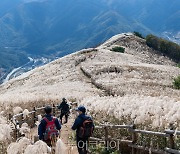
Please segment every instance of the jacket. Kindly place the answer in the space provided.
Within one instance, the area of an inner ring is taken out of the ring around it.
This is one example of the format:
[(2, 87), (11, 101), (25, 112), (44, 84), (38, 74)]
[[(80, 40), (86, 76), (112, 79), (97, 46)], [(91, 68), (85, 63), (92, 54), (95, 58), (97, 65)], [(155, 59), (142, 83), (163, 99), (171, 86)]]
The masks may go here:
[(61, 112), (69, 112), (70, 109), (69, 104), (66, 104), (68, 103), (63, 101), (58, 107), (59, 110), (60, 108)]

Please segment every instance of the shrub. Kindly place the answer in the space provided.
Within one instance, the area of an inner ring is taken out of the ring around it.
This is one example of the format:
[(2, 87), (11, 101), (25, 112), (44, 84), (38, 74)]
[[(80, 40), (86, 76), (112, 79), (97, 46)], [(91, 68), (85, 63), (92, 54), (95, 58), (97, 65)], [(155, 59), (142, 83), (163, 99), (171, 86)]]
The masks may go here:
[(120, 47), (114, 47), (114, 49), (113, 47), (111, 51), (117, 52), (124, 53), (125, 49), (126, 48)]
[(178, 78), (174, 78), (174, 80), (173, 84), (176, 89), (180, 89), (180, 76), (176, 77)]
[(90, 146), (90, 150), (91, 154), (120, 154), (120, 152), (114, 149), (110, 149), (110, 147), (107, 151), (106, 148), (101, 144), (99, 144), (95, 146)]
[(156, 36), (152, 35), (147, 35), (146, 38), (146, 43), (148, 46), (154, 48), (152, 49), (158, 50), (159, 49), (158, 38)]
[(180, 63), (178, 63), (177, 66), (178, 67), (180, 68)]
[(145, 38), (142, 36), (143, 35), (138, 32), (134, 31), (133, 33), (134, 35), (143, 39)]

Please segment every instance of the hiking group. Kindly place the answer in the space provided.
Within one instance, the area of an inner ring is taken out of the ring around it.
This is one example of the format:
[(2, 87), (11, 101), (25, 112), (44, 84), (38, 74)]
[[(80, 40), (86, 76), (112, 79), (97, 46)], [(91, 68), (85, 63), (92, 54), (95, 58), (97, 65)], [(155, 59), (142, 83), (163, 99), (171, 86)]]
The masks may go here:
[[(42, 140), (47, 143), (48, 146), (52, 147), (52, 143), (55, 142), (55, 141), (60, 134), (60, 131), (62, 127), (63, 121), (63, 116), (65, 116), (65, 122), (63, 123), (67, 123), (68, 121), (68, 117), (70, 113), (70, 107), (65, 98), (63, 98), (61, 103), (58, 107), (59, 110), (61, 111), (60, 116), (60, 121), (57, 117), (53, 117), (52, 114), (52, 107), (50, 106), (46, 106), (44, 110), (45, 111), (45, 115), (43, 119), (41, 121), (38, 127), (38, 135), (40, 140)], [(76, 130), (76, 141), (77, 147), (79, 154), (87, 154), (88, 150), (87, 151), (88, 144), (88, 140), (91, 135), (92, 135), (94, 128), (94, 126), (93, 121), (91, 117), (86, 115), (86, 108), (83, 106), (79, 106), (79, 107), (75, 109), (77, 111), (78, 115), (75, 120), (73, 125), (72, 126), (72, 130)]]

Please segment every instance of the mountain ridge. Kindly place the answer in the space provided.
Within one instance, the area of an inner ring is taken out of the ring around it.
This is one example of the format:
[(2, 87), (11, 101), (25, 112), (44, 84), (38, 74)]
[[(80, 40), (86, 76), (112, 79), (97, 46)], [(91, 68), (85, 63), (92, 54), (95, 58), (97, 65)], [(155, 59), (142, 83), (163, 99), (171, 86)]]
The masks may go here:
[[(140, 65), (144, 63), (151, 64), (149, 65), (154, 65), (153, 68), (156, 65), (160, 67), (169, 67), (169, 66), (176, 70), (180, 70), (174, 66), (177, 64), (173, 62), (166, 57), (160, 55), (147, 46), (144, 40), (136, 37), (130, 33), (126, 33), (128, 34), (123, 34), (117, 35), (113, 37), (109, 40), (107, 41), (103, 44), (96, 48), (89, 49), (85, 49), (72, 54), (68, 55), (39, 68), (38, 68), (27, 73), (27, 74), (35, 72), (38, 74), (37, 69), (41, 75), (41, 70), (45, 70), (42, 68), (45, 68), (52, 65), (60, 62), (60, 66), (64, 64), (61, 61), (65, 62), (67, 57), (67, 59), (72, 59), (72, 61), (70, 61), (71, 65), (75, 64), (75, 68), (78, 62), (78, 66), (80, 61), (81, 64), (84, 60), (90, 61), (92, 57), (93, 57), (99, 54), (101, 55), (104, 53), (111, 55), (116, 55), (122, 60), (124, 60), (122, 62), (118, 62), (116, 59), (112, 59), (113, 65), (117, 62), (117, 66), (118, 65), (125, 62), (125, 59), (128, 59), (127, 64), (130, 65), (130, 64), (134, 65), (139, 63)], [(121, 46), (125, 47), (127, 51), (123, 54), (117, 53), (110, 51), (113, 46)], [(1, 85), (1, 87), (4, 87), (4, 85), (7, 85), (14, 81), (19, 80), (18, 78), (16, 79), (12, 79), (12, 82), (11, 80), (6, 84)], [(107, 58), (103, 56), (104, 57), (98, 57), (103, 59), (111, 62), (111, 59)], [(96, 62), (92, 63), (90, 64), (94, 66)], [(22, 77), (20, 75), (19, 79), (23, 77), (23, 74)], [(75, 57), (77, 58), (73, 60), (74, 56)], [(55, 70), (49, 70), (52, 71), (57, 71)], [(86, 54), (87, 52), (87, 56), (86, 58)], [(74, 68), (74, 66), (71, 67)], [(5, 93), (5, 92), (6, 91), (2, 92)], [(25, 75), (26, 77), (26, 72)], [(17, 88), (20, 89), (22, 88)]]
[[(135, 31), (139, 30), (145, 34), (153, 32), (152, 28), (148, 28), (150, 24), (145, 23), (143, 18), (139, 18), (142, 9), (149, 10), (146, 3), (143, 3), (142, 6), (138, 6), (141, 1), (136, 1), (138, 7), (134, 11), (130, 11), (126, 16), (126, 12), (135, 6), (132, 2), (117, 2), (116, 7), (114, 7), (115, 3), (113, 0), (109, 6), (105, 2), (101, 1), (97, 2), (83, 1), (81, 0), (76, 3), (77, 4), (72, 6), (72, 1), (68, 2), (60, 2), (53, 0), (52, 2), (48, 1), (42, 1), (40, 4), (39, 1), (31, 1), (27, 3), (22, 3), (13, 9), (9, 14), (12, 18), (8, 17), (7, 14), (1, 19), (1, 24), (7, 27), (10, 25), (9, 29), (12, 34), (15, 34), (11, 37), (20, 38), (20, 40), (14, 41), (20, 46), (24, 47), (23, 49), (27, 51), (27, 52), (41, 54), (47, 50), (47, 47), (62, 41), (66, 40), (67, 38), (76, 40), (78, 33), (73, 34), (79, 26), (79, 24), (86, 27), (82, 30), (90, 29), (97, 29), (93, 26), (103, 23), (102, 21), (93, 20), (97, 17), (103, 18), (104, 14), (107, 14), (106, 19), (114, 17), (114, 14), (106, 12), (115, 12), (117, 19), (113, 20), (105, 25), (105, 27), (109, 27), (109, 23), (115, 27), (116, 27), (116, 34), (122, 32)], [(63, 49), (61, 44), (57, 49), (51, 48), (51, 51), (58, 50), (66, 50), (69, 48)], [(134, 22), (138, 24), (133, 28), (133, 24), (129, 24), (133, 21), (133, 19), (138, 19)], [(123, 25), (122, 29), (116, 24), (117, 21)], [(148, 17), (147, 14), (145, 18), (153, 20), (154, 17)], [(88, 26), (89, 21), (92, 22), (91, 26)], [(22, 42), (21, 36), (24, 37), (24, 42)], [(107, 36), (109, 37), (115, 35), (115, 33)], [(121, 6), (120, 10), (117, 9), (117, 6)], [(91, 30), (91, 35), (96, 33)], [(101, 42), (103, 40), (98, 40), (97, 44)], [(149, 4), (153, 5), (153, 2), (149, 2)], [(97, 6), (101, 6), (100, 11)], [(12, 21), (12, 20), (16, 23), (8, 23)], [(66, 27), (66, 33), (63, 32)], [(7, 42), (2, 43), (8, 45)], [(58, 41), (53, 42), (53, 40), (58, 40)], [(12, 19), (18, 17), (16, 20)], [(167, 26), (166, 31), (169, 30)], [(46, 30), (46, 33), (42, 32)], [(79, 50), (80, 48), (74, 49)], [(54, 38), (52, 40), (49, 38)], [(103, 38), (104, 40), (108, 38)], [(163, 6), (166, 8), (166, 5)], [(131, 15), (134, 14), (134, 17)], [(154, 22), (151, 23), (154, 25)], [(144, 4), (144, 8), (142, 7)], [(127, 10), (123, 10), (126, 8)], [(139, 9), (139, 11), (135, 11)], [(102, 29), (101, 27), (98, 29)], [(175, 3), (173, 6), (178, 2)], [(82, 32), (84, 31), (77, 31)], [(97, 40), (93, 41), (96, 42)], [(69, 49), (72, 50), (73, 48)], [(73, 13), (76, 12), (76, 14)]]
[[(153, 128), (165, 128), (170, 122), (178, 121), (174, 123), (178, 129), (179, 113), (180, 91), (172, 87), (173, 78), (180, 74), (180, 69), (176, 67), (176, 63), (172, 61), (167, 57), (157, 54), (157, 52), (147, 46), (145, 40), (135, 36), (131, 33), (124, 33), (114, 36), (96, 48), (84, 49), (58, 59), (40, 67), (34, 69), (16, 78), (10, 80), (0, 86), (0, 109), (11, 111), (12, 108), (18, 106), (28, 109), (34, 106), (50, 103), (59, 103), (61, 99), (65, 97), (69, 101), (74, 101), (78, 103), (78, 105), (85, 105), (89, 111), (96, 115), (100, 113), (120, 119), (126, 117), (125, 122), (133, 121), (138, 124), (151, 126)], [(113, 48), (118, 46), (125, 48), (125, 53), (118, 53), (111, 50)]]

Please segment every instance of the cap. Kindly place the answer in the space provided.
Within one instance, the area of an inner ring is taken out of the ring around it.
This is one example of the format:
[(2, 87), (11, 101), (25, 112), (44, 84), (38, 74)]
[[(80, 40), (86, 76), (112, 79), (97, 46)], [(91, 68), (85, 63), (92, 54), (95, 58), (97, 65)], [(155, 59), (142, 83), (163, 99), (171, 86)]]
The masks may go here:
[(84, 113), (86, 112), (86, 108), (83, 106), (79, 106), (76, 110), (76, 111), (80, 111)]

